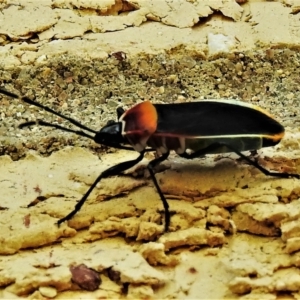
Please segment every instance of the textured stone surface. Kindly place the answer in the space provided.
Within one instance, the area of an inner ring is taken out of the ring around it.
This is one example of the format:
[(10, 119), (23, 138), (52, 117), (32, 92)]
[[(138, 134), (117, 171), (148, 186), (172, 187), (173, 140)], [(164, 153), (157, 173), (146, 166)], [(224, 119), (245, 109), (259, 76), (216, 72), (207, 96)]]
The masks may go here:
[[(130, 151), (116, 151), (68, 133), (34, 126), (31, 130), (16, 128), (19, 123), (37, 118), (67, 126), (67, 122), (19, 101), (0, 96), (0, 230), (0, 298), (27, 297), (37, 299), (119, 298), (138, 299), (227, 299), (276, 299), (282, 296), (299, 298), (300, 275), (299, 271), (300, 227), (300, 182), (296, 179), (280, 179), (267, 177), (231, 154), (213, 155), (189, 161), (173, 155), (157, 169), (156, 177), (170, 205), (171, 216), (170, 233), (163, 232), (163, 206), (144, 167), (155, 155), (149, 153), (139, 165), (118, 176), (101, 180), (78, 215), (58, 228), (55, 223), (70, 211), (102, 171), (119, 162), (134, 159), (138, 154)], [(257, 161), (269, 170), (300, 173), (299, 88), (299, 1), (176, 0), (100, 0), (65, 0), (21, 1), (5, 0), (0, 2), (0, 87), (27, 95), (97, 130), (116, 116), (115, 110), (119, 105), (126, 109), (145, 99), (158, 103), (184, 102), (202, 99), (237, 98), (266, 108), (286, 126), (286, 136), (278, 146), (258, 151)], [(84, 290), (72, 280), (71, 267), (82, 265), (99, 277), (100, 286), (94, 291)]]

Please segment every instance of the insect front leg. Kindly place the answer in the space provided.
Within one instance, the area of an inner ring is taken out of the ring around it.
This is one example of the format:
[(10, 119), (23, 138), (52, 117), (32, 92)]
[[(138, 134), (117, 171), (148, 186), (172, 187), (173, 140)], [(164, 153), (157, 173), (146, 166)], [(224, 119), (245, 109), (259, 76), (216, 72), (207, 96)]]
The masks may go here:
[(122, 172), (132, 167), (142, 160), (144, 156), (145, 152), (146, 151), (142, 151), (138, 157), (136, 159), (124, 162), (121, 163), (111, 167), (108, 169), (102, 172), (91, 186), (86, 193), (81, 199), (75, 206), (73, 210), (67, 215), (59, 220), (58, 220), (57, 224), (59, 225), (64, 222), (71, 219), (81, 208), (87, 199), (90, 194), (96, 186), (101, 180), (101, 179), (106, 178), (112, 176), (118, 175)]
[(165, 213), (165, 231), (167, 232), (169, 228), (170, 222), (170, 216), (169, 207), (168, 203), (159, 186), (154, 173), (154, 168), (160, 163), (168, 158), (169, 154), (169, 152), (166, 152), (161, 156), (149, 162), (148, 166), (147, 164), (147, 169), (148, 169), (153, 182), (156, 188), (161, 200), (162, 201)]

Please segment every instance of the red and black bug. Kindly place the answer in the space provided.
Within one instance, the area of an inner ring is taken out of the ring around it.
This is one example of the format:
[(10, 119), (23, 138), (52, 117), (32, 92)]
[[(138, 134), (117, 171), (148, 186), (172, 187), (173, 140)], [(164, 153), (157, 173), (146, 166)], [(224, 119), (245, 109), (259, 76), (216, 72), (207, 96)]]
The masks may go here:
[(120, 149), (124, 149), (139, 152), (138, 158), (130, 161), (126, 161), (111, 167), (100, 174), (82, 198), (68, 215), (58, 221), (58, 225), (72, 218), (81, 208), (96, 185), (104, 178), (117, 175), (135, 165), (143, 159), (145, 152), (150, 151), (157, 151), (158, 157), (149, 162), (147, 167), (164, 207), (165, 213), (165, 231), (169, 229), (170, 219), (169, 205), (159, 186), (154, 173), (154, 167), (168, 158), (170, 151), (174, 151), (180, 156), (187, 159), (191, 159), (213, 153), (234, 152), (266, 175), (285, 178), (293, 177), (300, 178), (299, 174), (294, 174), (270, 172), (248, 157), (241, 153), (242, 151), (253, 150), (276, 145), (280, 142), (284, 135), (284, 127), (268, 113), (259, 107), (239, 101), (231, 100), (203, 100), (198, 102), (171, 104), (153, 104), (147, 100), (138, 104), (126, 111), (121, 108), (117, 109), (118, 121), (110, 121), (98, 131), (93, 130), (73, 119), (63, 115), (27, 97), (21, 97), (13, 93), (0, 89), (0, 93), (15, 98), (20, 99), (29, 104), (34, 105), (46, 111), (65, 119), (82, 130), (75, 130), (41, 120), (31, 121), (21, 124), (20, 128), (31, 126), (35, 124), (51, 127), (74, 133), (78, 135), (92, 139), (97, 143)]

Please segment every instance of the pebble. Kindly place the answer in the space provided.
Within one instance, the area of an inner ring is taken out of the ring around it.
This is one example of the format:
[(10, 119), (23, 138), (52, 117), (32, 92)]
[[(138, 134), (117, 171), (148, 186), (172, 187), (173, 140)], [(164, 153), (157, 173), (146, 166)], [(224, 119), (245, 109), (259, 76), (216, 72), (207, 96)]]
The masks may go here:
[(52, 298), (56, 297), (57, 293), (57, 290), (55, 288), (51, 287), (39, 287), (39, 291), (43, 296), (48, 298)]

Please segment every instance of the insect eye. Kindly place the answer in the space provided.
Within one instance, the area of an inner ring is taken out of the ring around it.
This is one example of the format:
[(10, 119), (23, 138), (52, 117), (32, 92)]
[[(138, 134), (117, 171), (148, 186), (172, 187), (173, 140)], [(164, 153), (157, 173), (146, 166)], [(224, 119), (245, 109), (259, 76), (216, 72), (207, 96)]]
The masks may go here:
[(116, 123), (116, 122), (112, 120), (108, 120), (107, 124), (105, 125), (111, 125), (115, 123)]

